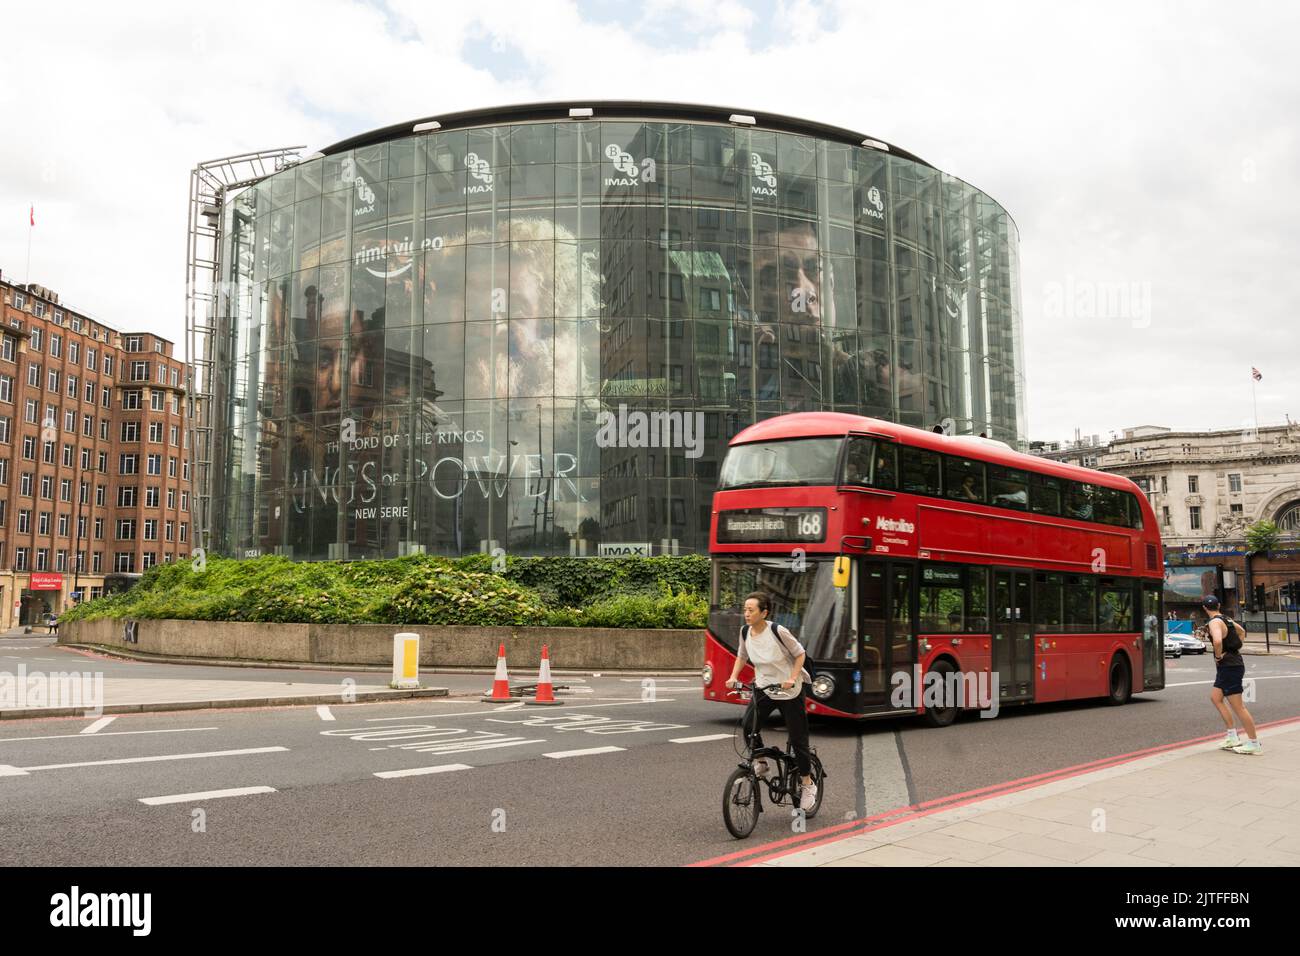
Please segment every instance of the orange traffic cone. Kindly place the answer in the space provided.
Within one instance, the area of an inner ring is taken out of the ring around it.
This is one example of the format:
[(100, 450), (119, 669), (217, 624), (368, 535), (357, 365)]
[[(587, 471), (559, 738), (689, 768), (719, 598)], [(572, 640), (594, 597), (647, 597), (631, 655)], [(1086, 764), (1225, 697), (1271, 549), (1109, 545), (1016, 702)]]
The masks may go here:
[(543, 645), (536, 694), (533, 698), (525, 699), (525, 705), (557, 705), (563, 703), (554, 698), (550, 670), (547, 645)]
[(512, 702), (510, 692), (504, 643), (500, 643), (493, 686), (490, 695), (481, 697), (481, 701), (507, 703)]

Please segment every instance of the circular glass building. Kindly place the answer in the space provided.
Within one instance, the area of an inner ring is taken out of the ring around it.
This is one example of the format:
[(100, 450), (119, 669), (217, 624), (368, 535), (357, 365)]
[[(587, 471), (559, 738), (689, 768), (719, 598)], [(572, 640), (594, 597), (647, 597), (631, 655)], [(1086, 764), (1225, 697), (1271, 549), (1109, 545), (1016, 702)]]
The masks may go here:
[(1023, 445), (1025, 424), (1017, 230), (1009, 215), (989, 196), (898, 148), (855, 132), (784, 117), (735, 115), (726, 109), (640, 102), (536, 105), (442, 116), (370, 133), (332, 146), (233, 195), (221, 211), (220, 292), (214, 320), (212, 548), (228, 555), (279, 553), (298, 559), (382, 557), (411, 553), (618, 554), (706, 551), (712, 493), (729, 438), (756, 420), (793, 411), (841, 410), (928, 428), (949, 418), (951, 430)]

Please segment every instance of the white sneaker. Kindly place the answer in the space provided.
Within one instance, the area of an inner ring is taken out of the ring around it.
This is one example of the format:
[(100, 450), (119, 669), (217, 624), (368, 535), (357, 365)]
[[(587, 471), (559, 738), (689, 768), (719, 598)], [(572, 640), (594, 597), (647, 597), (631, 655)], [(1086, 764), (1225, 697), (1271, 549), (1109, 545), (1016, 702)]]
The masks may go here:
[(1258, 741), (1248, 740), (1234, 748), (1234, 752), (1240, 754), (1257, 755), (1262, 753), (1262, 748)]
[(759, 758), (754, 761), (752, 766), (755, 773), (760, 779), (766, 780), (770, 778), (773, 772), (773, 768), (770, 761), (765, 758)]
[(806, 812), (810, 811), (815, 807), (817, 799), (818, 789), (815, 783), (803, 786), (800, 803), (800, 809)]
[(1241, 744), (1242, 740), (1235, 734), (1225, 735), (1224, 739), (1218, 747), (1222, 750), (1232, 750)]

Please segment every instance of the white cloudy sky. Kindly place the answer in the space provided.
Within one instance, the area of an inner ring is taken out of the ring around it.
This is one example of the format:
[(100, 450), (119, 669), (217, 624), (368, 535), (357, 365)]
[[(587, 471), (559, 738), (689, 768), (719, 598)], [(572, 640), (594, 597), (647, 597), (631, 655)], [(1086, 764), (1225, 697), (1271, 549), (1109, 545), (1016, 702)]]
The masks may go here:
[(199, 160), (285, 144), (319, 147), (379, 126), (443, 112), (535, 100), (650, 99), (699, 102), (806, 117), (885, 138), (991, 193), (1010, 211), (1020, 227), (1030, 437), (1056, 439), (1149, 423), (1185, 428), (1237, 427), (1253, 415), (1249, 368), (1262, 369), (1257, 406), (1262, 423), (1300, 417), (1300, 345), (1295, 308), (1300, 299), (1300, 76), (1294, 48), (1300, 13), (1284, 2), (1003, 4), (789, 0), (482, 0), (458, 3), (411, 0), (169, 3), (3, 3), (4, 57), (0, 77), (0, 266), (7, 278), (24, 281), (30, 201), (38, 207), (30, 278), (58, 291), (66, 303), (121, 328), (155, 329), (181, 340), (188, 171)]

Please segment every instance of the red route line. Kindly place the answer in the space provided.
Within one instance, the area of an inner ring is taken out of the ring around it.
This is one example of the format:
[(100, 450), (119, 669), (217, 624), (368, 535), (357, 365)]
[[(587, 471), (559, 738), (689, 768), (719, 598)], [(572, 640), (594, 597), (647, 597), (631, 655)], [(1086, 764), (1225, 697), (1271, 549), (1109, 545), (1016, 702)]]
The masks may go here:
[[(1107, 769), (1143, 758), (1217, 739), (1218, 733), (1131, 752), (1025, 777), (916, 804), (904, 806), (846, 823), (689, 864), (692, 868), (729, 864), (736, 866), (749, 866), (815, 847), (830, 844), (860, 833), (870, 832), (938, 813), (1074, 777), (1097, 770)], [(1300, 715), (1257, 725), (1261, 728), (1270, 728), (1300, 722)], [(777, 850), (759, 857), (768, 850)]]

